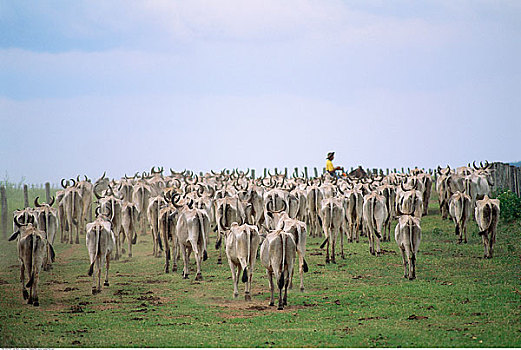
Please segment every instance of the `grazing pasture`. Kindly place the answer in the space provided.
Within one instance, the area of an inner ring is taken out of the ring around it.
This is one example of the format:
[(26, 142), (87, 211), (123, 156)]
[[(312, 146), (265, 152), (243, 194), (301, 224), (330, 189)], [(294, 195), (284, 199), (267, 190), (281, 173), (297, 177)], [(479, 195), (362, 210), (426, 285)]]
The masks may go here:
[(210, 233), (209, 259), (202, 264), (203, 281), (195, 281), (195, 264), (192, 256), (189, 279), (182, 279), (181, 271), (165, 274), (163, 270), (164, 258), (154, 258), (152, 254), (153, 241), (150, 233), (138, 236), (138, 242), (133, 248), (133, 257), (111, 262), (109, 287), (104, 287), (99, 295), (91, 295), (91, 277), (87, 277), (89, 262), (84, 234), (80, 239), (80, 245), (55, 242), (56, 260), (51, 271), (42, 272), (40, 280), (40, 307), (28, 306), (22, 299), (16, 243), (4, 240), (0, 247), (0, 346), (5, 347), (398, 347), (521, 347), (521, 248), (519, 242), (521, 227), (518, 221), (499, 224), (494, 259), (482, 259), (483, 247), (475, 222), (471, 221), (468, 228), (469, 244), (458, 244), (452, 221), (441, 219), (437, 199), (434, 195), (430, 202), (429, 215), (422, 218), (422, 240), (417, 258), (416, 280), (410, 281), (403, 278), (403, 268), (399, 250), (394, 240), (395, 219), (392, 224), (391, 242), (381, 242), (382, 254), (379, 258), (369, 254), (367, 237), (361, 237), (360, 243), (345, 244), (346, 258), (337, 257), (337, 264), (325, 264), (325, 250), (319, 248), (323, 238), (308, 237), (306, 259), (310, 269), (305, 275), (305, 292), (299, 292), (298, 271), (294, 276), (293, 289), (288, 292), (288, 306), (282, 311), (268, 305), (270, 295), (265, 271), (258, 260), (253, 274), (252, 301), (244, 301), (241, 281), (239, 298), (233, 299), (233, 284), (228, 264), (217, 265), (217, 253), (214, 248), (215, 234)]

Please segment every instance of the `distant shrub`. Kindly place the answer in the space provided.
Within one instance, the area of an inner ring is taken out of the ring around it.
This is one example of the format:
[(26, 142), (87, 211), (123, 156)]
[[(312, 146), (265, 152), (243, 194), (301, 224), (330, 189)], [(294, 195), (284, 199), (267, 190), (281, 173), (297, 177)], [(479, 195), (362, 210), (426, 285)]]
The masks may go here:
[(500, 200), (500, 216), (501, 220), (507, 222), (511, 222), (520, 218), (521, 218), (521, 198), (514, 193), (510, 190), (497, 190), (492, 196)]

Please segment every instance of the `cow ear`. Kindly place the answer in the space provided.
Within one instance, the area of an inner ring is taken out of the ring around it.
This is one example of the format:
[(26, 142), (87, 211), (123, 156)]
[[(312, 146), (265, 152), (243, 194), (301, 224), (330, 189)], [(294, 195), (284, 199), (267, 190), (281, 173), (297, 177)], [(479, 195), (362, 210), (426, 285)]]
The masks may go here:
[(9, 238), (8, 241), (13, 241), (20, 233), (20, 231), (18, 230), (12, 234)]

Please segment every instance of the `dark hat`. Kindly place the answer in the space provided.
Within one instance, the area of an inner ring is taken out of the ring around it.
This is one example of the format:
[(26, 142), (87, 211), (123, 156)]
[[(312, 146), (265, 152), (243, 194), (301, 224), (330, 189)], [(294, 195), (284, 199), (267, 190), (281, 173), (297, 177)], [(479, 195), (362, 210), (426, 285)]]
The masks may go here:
[(336, 152), (329, 152), (326, 158), (327, 159), (332, 158), (330, 157), (334, 156), (334, 153)]

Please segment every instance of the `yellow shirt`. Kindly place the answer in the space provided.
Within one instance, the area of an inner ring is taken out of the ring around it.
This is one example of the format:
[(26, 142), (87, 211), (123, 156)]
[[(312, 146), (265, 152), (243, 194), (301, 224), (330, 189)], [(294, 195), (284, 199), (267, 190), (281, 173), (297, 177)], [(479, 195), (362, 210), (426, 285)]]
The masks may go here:
[(332, 161), (328, 159), (326, 161), (326, 171), (330, 172), (333, 171), (334, 171), (334, 167)]

